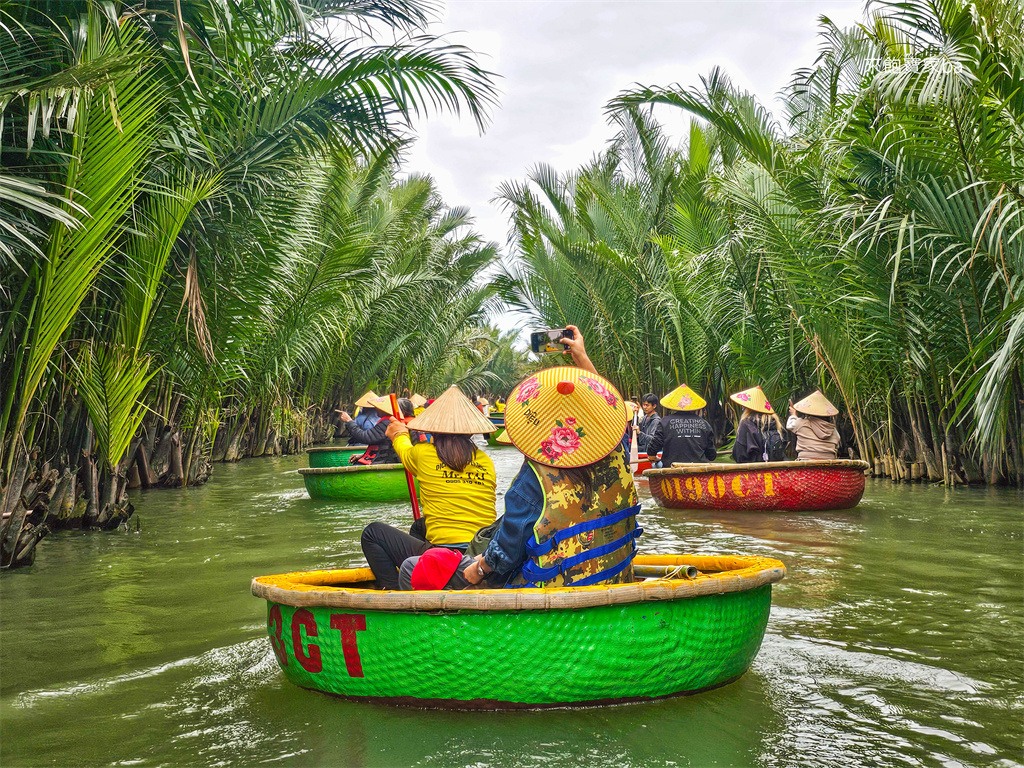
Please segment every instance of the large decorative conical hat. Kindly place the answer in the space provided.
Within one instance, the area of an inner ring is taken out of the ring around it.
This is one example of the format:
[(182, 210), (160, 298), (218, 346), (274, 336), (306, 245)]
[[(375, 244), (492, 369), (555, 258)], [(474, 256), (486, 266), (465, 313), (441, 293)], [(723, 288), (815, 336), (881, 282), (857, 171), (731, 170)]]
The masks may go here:
[(772, 415), (775, 411), (759, 386), (755, 386), (751, 388), (731, 395), (730, 399), (740, 405), (751, 410)]
[(491, 433), (499, 428), (491, 423), (459, 388), (454, 385), (443, 393), (417, 417), (407, 424), (410, 428), (423, 432), (443, 434), (462, 434), (469, 435)]
[(379, 397), (373, 390), (369, 390), (361, 396), (355, 403), (356, 406), (365, 408), (374, 406), (371, 405), (371, 401)]
[(793, 407), (799, 412), (822, 417), (829, 417), (837, 415), (839, 411), (823, 394), (820, 390), (816, 390), (815, 392), (796, 403)]
[(660, 399), (660, 404), (669, 409), (681, 411), (693, 411), (698, 410), (706, 406), (706, 401), (685, 384), (682, 384)]
[(579, 368), (563, 366), (544, 369), (520, 383), (509, 396), (505, 411), (505, 428), (512, 443), (531, 460), (553, 467), (577, 467), (589, 465), (605, 457), (622, 441), (630, 415), (624, 400), (612, 384), (602, 377)]
[(414, 407), (415, 408), (419, 408), (424, 406), (427, 402), (427, 398), (419, 394), (415, 393), (411, 396), (410, 400)]

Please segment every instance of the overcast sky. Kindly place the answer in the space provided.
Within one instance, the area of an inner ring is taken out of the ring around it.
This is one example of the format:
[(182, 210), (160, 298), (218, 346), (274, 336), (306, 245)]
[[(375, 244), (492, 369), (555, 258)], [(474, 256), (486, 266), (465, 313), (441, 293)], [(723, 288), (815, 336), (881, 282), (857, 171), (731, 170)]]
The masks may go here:
[[(602, 149), (614, 132), (605, 121), (602, 108), (615, 94), (634, 85), (693, 85), (714, 66), (721, 66), (737, 86), (756, 93), (764, 104), (776, 112), (775, 96), (798, 67), (809, 66), (816, 56), (818, 19), (824, 14), (843, 27), (862, 19), (863, 0), (606, 0), (449, 0), (433, 30), (480, 53), (481, 65), (499, 75), (500, 103), (482, 137), (470, 117), (433, 116), (417, 125), (418, 140), (407, 157), (405, 171), (433, 174), (448, 205), (469, 205), (480, 233), (505, 247), (509, 221), (491, 200), (502, 180), (522, 179), (535, 164), (546, 162), (562, 172), (576, 168)], [(680, 111), (660, 107), (656, 113), (675, 135), (682, 135), (686, 119)]]

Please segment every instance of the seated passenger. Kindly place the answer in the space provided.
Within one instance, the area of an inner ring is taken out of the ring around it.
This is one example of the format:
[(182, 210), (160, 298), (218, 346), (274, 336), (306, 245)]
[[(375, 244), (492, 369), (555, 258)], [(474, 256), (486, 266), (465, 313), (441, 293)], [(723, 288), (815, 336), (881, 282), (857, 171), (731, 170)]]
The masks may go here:
[[(648, 393), (641, 398), (640, 407), (644, 414), (636, 428), (638, 452), (648, 453), (649, 458), (652, 453), (649, 449), (649, 445), (661, 422), (661, 418), (656, 411), (658, 404), (658, 398), (652, 393)], [(659, 448), (653, 451), (655, 457)]]
[(837, 459), (840, 437), (832, 419), (839, 411), (823, 394), (819, 389), (796, 404), (790, 403), (786, 429), (796, 436), (797, 460), (826, 459)]
[[(392, 420), (390, 397), (385, 396), (369, 400), (370, 406), (375, 409), (378, 420), (370, 429), (362, 429), (347, 412), (341, 412), (340, 417), (345, 424), (346, 430), (350, 437), (350, 444), (367, 445), (367, 451), (360, 457), (353, 457), (352, 463), (371, 464), (385, 464), (398, 463), (399, 459), (392, 446), (391, 440), (385, 435)], [(402, 415), (407, 418), (412, 416), (414, 411), (411, 401), (401, 397), (398, 402)]]
[(633, 580), (632, 563), (640, 530), (635, 523), (639, 505), (628, 461), (628, 442), (624, 438), (629, 417), (624, 399), (609, 382), (600, 377), (588, 357), (580, 329), (570, 326), (576, 338), (562, 338), (578, 367), (545, 368), (519, 384), (508, 397), (505, 413), (507, 435), (527, 458), (505, 496), (505, 514), (485, 551), (462, 573), (467, 582), (477, 585), (487, 576), (487, 586), (559, 586), (625, 583)]
[(684, 383), (661, 399), (661, 405), (678, 413), (670, 413), (662, 419), (649, 443), (648, 455), (656, 455), (658, 451), (663, 451), (661, 462), (664, 467), (670, 467), (675, 463), (702, 463), (714, 461), (718, 456), (711, 425), (695, 412), (705, 407), (706, 402)]
[[(399, 589), (398, 570), (405, 560), (438, 546), (464, 551), (476, 532), (495, 521), (496, 476), (492, 459), (472, 442), (471, 435), (491, 432), (496, 429), (456, 387), (452, 387), (407, 426), (393, 420), (386, 431), (400, 460), (418, 483), (423, 527), (414, 524), (410, 534), (378, 521), (364, 528), (361, 541), (363, 552), (380, 586), (385, 589)], [(410, 438), (410, 429), (431, 433), (432, 441), (413, 444)]]
[(785, 460), (783, 430), (781, 422), (759, 386), (731, 395), (730, 399), (743, 407), (732, 453), (733, 460), (737, 463), (749, 463)]
[[(355, 425), (364, 431), (368, 431), (377, 424), (380, 419), (379, 412), (371, 405), (371, 401), (380, 397), (372, 390), (367, 390), (355, 403), (356, 408), (354, 420)], [(358, 445), (366, 445), (366, 443), (353, 438), (350, 433), (348, 444), (353, 446)], [(347, 432), (345, 425), (345, 419), (342, 419), (343, 425), (343, 430)], [(339, 414), (346, 413), (341, 410), (334, 411)]]

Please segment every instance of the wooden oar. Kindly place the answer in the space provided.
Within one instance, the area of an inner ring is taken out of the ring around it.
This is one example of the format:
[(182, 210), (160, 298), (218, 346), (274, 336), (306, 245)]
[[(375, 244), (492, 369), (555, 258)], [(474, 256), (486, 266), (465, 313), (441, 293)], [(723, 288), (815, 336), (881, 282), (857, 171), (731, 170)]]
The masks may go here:
[[(413, 477), (409, 471), (405, 471), (412, 508), (414, 520), (418, 520), (421, 516)], [(394, 418), (404, 423), (405, 421), (400, 412), (397, 396), (394, 393), (389, 395)]]

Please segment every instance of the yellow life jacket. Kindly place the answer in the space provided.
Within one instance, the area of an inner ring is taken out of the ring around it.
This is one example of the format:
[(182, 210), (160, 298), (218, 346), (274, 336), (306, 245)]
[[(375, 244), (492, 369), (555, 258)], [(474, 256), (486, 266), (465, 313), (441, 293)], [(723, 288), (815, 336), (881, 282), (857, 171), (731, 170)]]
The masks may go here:
[(582, 489), (565, 475), (565, 470), (529, 462), (540, 483), (544, 498), (544, 508), (534, 527), (534, 532), (527, 544), (528, 559), (522, 568), (522, 576), (509, 586), (528, 584), (544, 587), (627, 583), (633, 580), (632, 560), (636, 552), (636, 540), (642, 533), (642, 528), (637, 527), (635, 517), (640, 508), (627, 456), (621, 447), (617, 447), (609, 456), (590, 466), (593, 478), (590, 498), (581, 498)]

